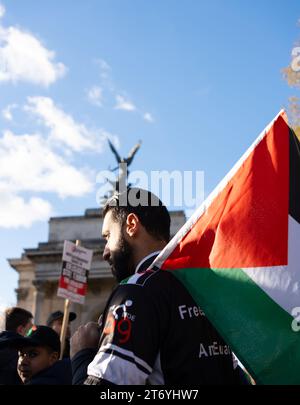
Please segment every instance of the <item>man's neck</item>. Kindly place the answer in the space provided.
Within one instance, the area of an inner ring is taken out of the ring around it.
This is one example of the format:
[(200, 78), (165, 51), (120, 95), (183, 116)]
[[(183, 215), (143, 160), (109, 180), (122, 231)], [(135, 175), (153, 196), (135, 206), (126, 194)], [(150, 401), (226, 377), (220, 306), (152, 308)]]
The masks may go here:
[(152, 243), (146, 243), (141, 246), (136, 248), (133, 253), (133, 256), (134, 268), (136, 268), (142, 260), (151, 254), (160, 251), (166, 246), (166, 242), (162, 241), (156, 241)]
[(144, 271), (149, 268), (149, 267), (158, 255), (159, 254), (161, 250), (160, 250), (153, 252), (148, 255), (141, 260), (138, 264), (135, 269), (135, 273), (139, 273)]

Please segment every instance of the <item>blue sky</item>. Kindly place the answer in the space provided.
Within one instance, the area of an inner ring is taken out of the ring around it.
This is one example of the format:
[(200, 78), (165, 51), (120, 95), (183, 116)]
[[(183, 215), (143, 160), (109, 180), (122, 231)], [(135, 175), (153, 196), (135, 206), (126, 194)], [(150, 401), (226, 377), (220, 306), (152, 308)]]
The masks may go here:
[(79, 215), (87, 208), (96, 207), (96, 173), (116, 164), (105, 139), (110, 138), (124, 156), (140, 138), (143, 142), (131, 170), (142, 170), (149, 174), (151, 170), (204, 171), (206, 195), (216, 186), (260, 132), (298, 90), (288, 88), (279, 71), (291, 62), (291, 51), (299, 37), (300, 1), (197, 0), (178, 1), (114, 0), (59, 1), (13, 0), (0, 0), (0, 268), (2, 276), (0, 286), (0, 307), (14, 303), (17, 274), (7, 265), (6, 258), (19, 257), (25, 247), (36, 247), (38, 242), (48, 240), (48, 216)]

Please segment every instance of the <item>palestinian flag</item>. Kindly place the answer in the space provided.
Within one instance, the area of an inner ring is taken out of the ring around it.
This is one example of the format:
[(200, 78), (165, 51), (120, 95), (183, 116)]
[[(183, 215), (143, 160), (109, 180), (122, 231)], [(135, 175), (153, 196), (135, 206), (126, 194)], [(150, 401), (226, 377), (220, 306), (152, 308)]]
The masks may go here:
[(278, 115), (267, 127), (213, 192), (164, 249), (153, 264), (164, 270), (172, 271), (188, 289), (195, 300), (230, 346), (241, 362), (259, 384), (300, 384), (300, 303), (300, 144), (293, 131), (288, 127), (286, 114), (282, 110)]

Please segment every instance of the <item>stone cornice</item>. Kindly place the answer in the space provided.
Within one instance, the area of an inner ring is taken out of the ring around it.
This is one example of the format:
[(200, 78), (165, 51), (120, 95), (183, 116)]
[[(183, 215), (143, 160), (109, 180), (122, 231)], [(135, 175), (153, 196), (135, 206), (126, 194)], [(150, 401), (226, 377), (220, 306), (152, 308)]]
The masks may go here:
[(23, 254), (21, 258), (13, 258), (7, 259), (8, 262), (12, 268), (18, 272), (25, 271), (32, 271), (33, 267), (34, 269), (34, 264), (29, 258), (24, 255)]

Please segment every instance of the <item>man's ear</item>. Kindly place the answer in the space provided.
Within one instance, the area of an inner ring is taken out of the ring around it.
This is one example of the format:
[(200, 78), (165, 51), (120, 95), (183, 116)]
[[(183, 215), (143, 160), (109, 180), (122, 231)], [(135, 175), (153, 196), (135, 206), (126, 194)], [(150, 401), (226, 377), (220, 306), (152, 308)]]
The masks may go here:
[(20, 325), (19, 325), (16, 330), (17, 333), (23, 336), (24, 336), (25, 328), (24, 326)]
[(50, 365), (52, 365), (58, 361), (59, 359), (59, 353), (57, 352), (52, 352), (50, 355), (49, 361), (50, 359)]
[(138, 231), (140, 227), (140, 223), (139, 219), (136, 214), (132, 213), (131, 213), (127, 216), (126, 223), (126, 233), (131, 237), (135, 236)]

